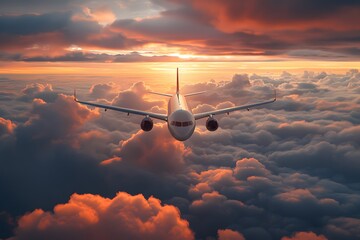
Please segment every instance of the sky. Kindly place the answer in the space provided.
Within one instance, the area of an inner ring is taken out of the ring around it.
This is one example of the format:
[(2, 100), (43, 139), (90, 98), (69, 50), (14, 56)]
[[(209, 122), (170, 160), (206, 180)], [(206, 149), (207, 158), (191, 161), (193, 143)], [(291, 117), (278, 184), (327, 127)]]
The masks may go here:
[[(215, 1), (193, 0), (100, 1), (78, 0), (1, 0), (0, 8), (0, 239), (14, 240), (29, 239), (202, 239), (339, 240), (360, 239), (360, 57), (360, 2), (353, 0), (292, 0)], [(220, 127), (216, 132), (206, 131), (205, 120), (199, 120), (193, 136), (183, 143), (171, 137), (165, 123), (156, 120), (152, 131), (144, 132), (139, 128), (142, 117), (88, 107), (74, 102), (72, 92), (75, 87), (81, 99), (160, 113), (167, 112), (167, 97), (148, 95), (149, 91), (174, 93), (176, 67), (180, 67), (180, 90), (184, 93), (207, 91), (204, 95), (189, 97), (188, 102), (194, 113), (270, 99), (273, 89), (277, 88), (278, 100), (274, 103), (260, 108), (216, 116)]]

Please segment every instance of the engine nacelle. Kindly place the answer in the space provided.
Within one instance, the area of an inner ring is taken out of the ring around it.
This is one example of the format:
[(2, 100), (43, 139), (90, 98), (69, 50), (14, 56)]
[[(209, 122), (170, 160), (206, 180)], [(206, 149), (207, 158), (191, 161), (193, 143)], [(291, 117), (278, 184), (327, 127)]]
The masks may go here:
[(145, 117), (142, 121), (140, 125), (142, 130), (147, 132), (151, 130), (152, 130), (153, 126), (153, 122), (151, 118), (149, 117)]
[(217, 130), (219, 125), (218, 126), (218, 121), (212, 117), (209, 117), (206, 122), (206, 128), (210, 131), (215, 131)]

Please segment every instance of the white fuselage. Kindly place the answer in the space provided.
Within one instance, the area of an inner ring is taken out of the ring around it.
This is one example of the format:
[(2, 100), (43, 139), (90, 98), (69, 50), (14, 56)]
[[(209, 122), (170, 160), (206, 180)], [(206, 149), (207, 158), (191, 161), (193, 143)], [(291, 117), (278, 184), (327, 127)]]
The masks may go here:
[(177, 140), (184, 141), (191, 137), (194, 131), (196, 123), (194, 116), (188, 106), (185, 97), (178, 93), (173, 95), (170, 99), (168, 103), (168, 128), (172, 136)]

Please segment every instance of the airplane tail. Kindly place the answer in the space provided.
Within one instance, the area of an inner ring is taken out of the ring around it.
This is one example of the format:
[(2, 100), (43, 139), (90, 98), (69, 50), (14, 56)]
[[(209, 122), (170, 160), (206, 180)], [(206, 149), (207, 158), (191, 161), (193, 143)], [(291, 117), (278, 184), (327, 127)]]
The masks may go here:
[[(177, 71), (176, 88), (176, 94), (179, 94), (179, 70), (177, 67)], [(207, 91), (203, 91), (199, 92), (195, 92), (193, 93), (184, 94), (185, 97), (197, 95), (205, 93)], [(148, 92), (149, 93), (163, 96), (172, 97), (172, 94), (161, 93), (157, 92), (150, 92), (152, 91)]]
[(176, 93), (179, 94), (179, 76), (178, 67), (177, 69), (177, 80)]
[[(192, 93), (184, 94), (185, 97), (190, 96), (192, 96), (202, 94), (206, 92), (204, 91), (200, 91), (202, 92), (196, 92)], [(179, 71), (178, 71), (179, 69), (177, 68), (177, 80), (176, 93), (179, 94)]]

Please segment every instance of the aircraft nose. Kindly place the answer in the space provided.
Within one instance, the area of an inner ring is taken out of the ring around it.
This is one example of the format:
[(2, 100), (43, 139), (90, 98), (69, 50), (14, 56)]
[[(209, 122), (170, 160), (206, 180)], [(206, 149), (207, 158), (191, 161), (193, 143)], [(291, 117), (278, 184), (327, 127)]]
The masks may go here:
[(180, 141), (184, 141), (190, 138), (194, 131), (194, 127), (181, 127), (174, 129), (174, 131), (173, 135), (176, 139)]

